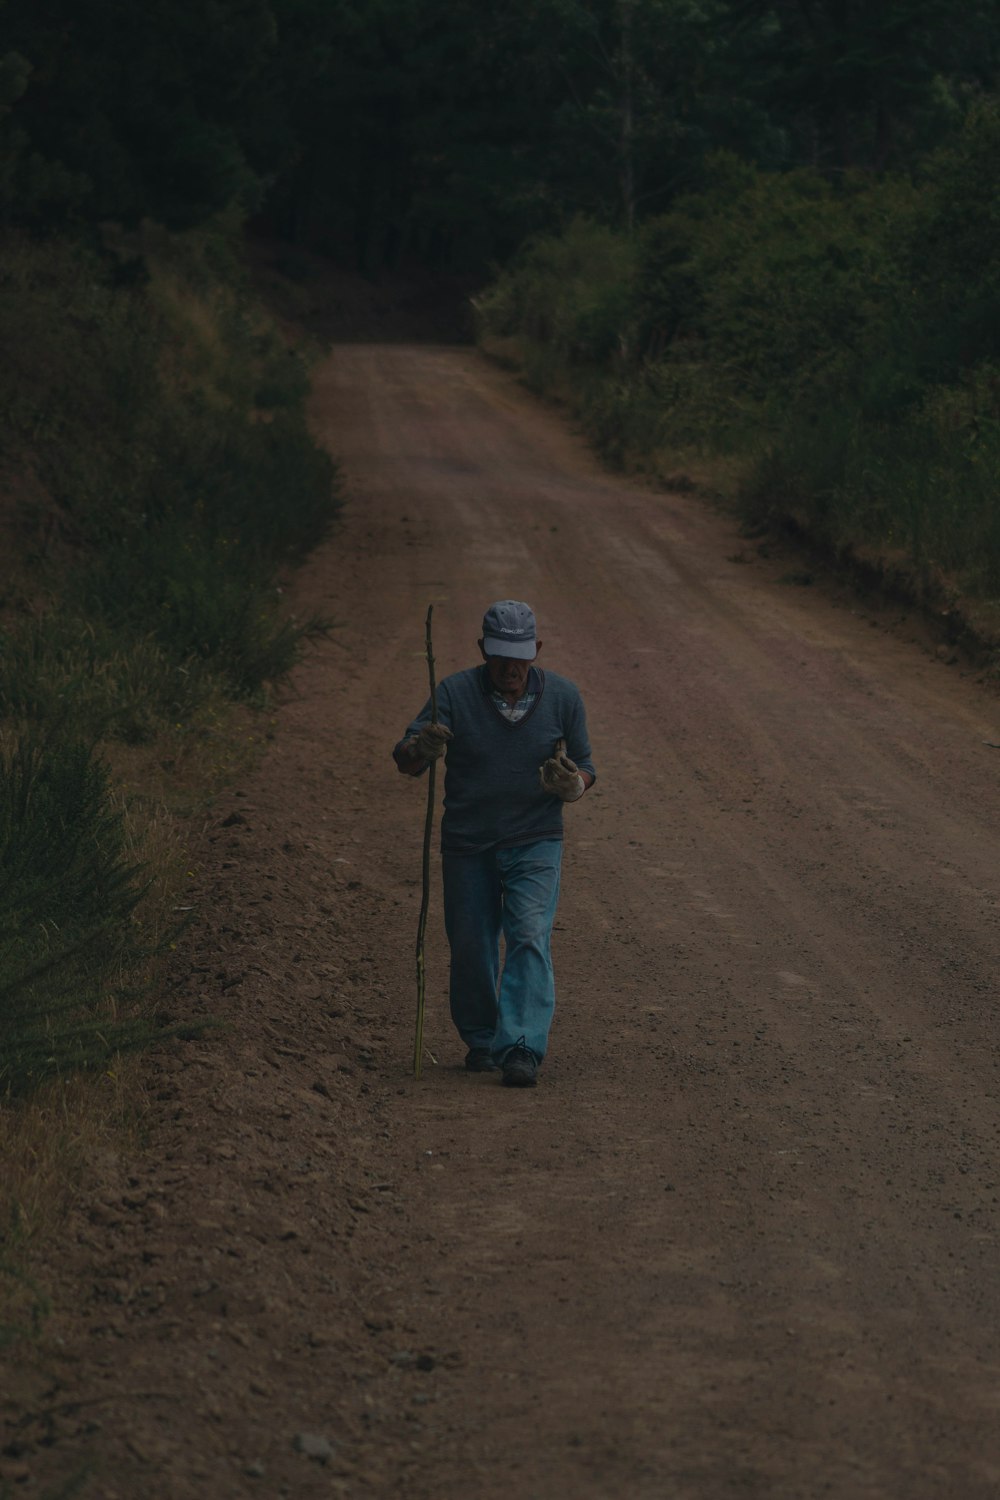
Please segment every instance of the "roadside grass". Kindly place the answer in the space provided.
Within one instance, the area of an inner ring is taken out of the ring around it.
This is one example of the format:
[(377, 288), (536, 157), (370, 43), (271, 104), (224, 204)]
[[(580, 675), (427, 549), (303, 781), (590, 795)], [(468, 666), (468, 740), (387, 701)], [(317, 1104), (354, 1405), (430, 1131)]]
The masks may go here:
[(177, 661), (156, 641), (147, 637), (125, 642), (104, 619), (63, 607), (0, 629), (0, 719), (9, 722), (25, 721), (50, 725), (72, 724), (76, 733), (94, 742), (115, 739), (131, 745), (146, 743), (168, 724), (191, 721), (211, 699), (216, 686), (210, 673)]
[(667, 488), (693, 490), (732, 509), (746, 527), (787, 527), (834, 559), (863, 561), (868, 572), (884, 572), (901, 594), (936, 608), (946, 599), (963, 612), (970, 630), (994, 653), (1000, 644), (1000, 506), (996, 486), (1000, 467), (1000, 407), (983, 407), (968, 384), (935, 388), (912, 414), (893, 423), (873, 419), (848, 401), (820, 413), (793, 411), (780, 422), (716, 378), (710, 365), (682, 372), (649, 365), (630, 371), (574, 366), (550, 350), (540, 350), (529, 340), (497, 339), (484, 330), (478, 342), (485, 353), (518, 372), (527, 387), (571, 412), (603, 461), (618, 471), (647, 476)]
[(96, 1076), (71, 1075), (44, 1083), (14, 1109), (0, 1110), (0, 1147), (5, 1167), (4, 1217), (0, 1245), (0, 1351), (20, 1343), (35, 1345), (43, 1338), (53, 1299), (32, 1264), (34, 1250), (57, 1233), (95, 1164), (116, 1160), (123, 1150), (138, 1143), (143, 1102), (141, 1071), (136, 1058), (119, 1058)]
[(109, 1148), (141, 1106), (130, 1056), (177, 1027), (157, 996), (164, 958), (191, 919), (189, 850), (215, 793), (251, 764), (270, 735), (270, 697), (326, 623), (289, 615), (283, 591), (289, 572), (327, 534), (338, 508), (334, 467), (309, 437), (304, 410), (308, 364), (252, 297), (231, 224), (180, 237), (147, 226), (129, 238), (109, 231), (102, 245), (0, 236), (0, 342), (15, 355), (0, 367), (0, 503), (13, 554), (0, 603), (0, 1158), (0, 1337), (34, 1340), (46, 1306), (31, 1269), (35, 1248), (55, 1227), (95, 1152)]
[(892, 592), (936, 613), (961, 616), (969, 648), (1000, 673), (1000, 505), (996, 486), (1000, 467), (1000, 408), (979, 398), (988, 373), (978, 368), (966, 383), (933, 388), (913, 412), (893, 422), (872, 418), (849, 400), (817, 413), (794, 410), (779, 420), (717, 376), (710, 365), (683, 370), (646, 364), (632, 370), (573, 365), (550, 349), (483, 329), (478, 340), (483, 352), (519, 374), (527, 388), (569, 410), (601, 458), (612, 469), (647, 477), (669, 489), (693, 491), (733, 512), (749, 533), (757, 528), (790, 529), (795, 536), (871, 583), (880, 574)]

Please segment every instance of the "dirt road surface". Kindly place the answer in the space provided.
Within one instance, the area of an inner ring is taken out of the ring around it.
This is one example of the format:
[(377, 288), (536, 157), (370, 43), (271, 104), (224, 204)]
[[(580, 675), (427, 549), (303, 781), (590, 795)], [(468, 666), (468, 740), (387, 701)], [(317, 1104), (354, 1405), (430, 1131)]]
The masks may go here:
[[(1000, 1494), (997, 965), (1000, 958), (1000, 702), (990, 690), (831, 587), (786, 581), (795, 559), (763, 556), (704, 504), (606, 475), (562, 421), (467, 349), (341, 346), (317, 376), (316, 426), (343, 464), (350, 496), (341, 530), (298, 580), (298, 607), (333, 616), (337, 628), (299, 672), (265, 763), (212, 814), (196, 875), (202, 922), (174, 975), (173, 1014), (221, 1017), (225, 1032), (171, 1045), (150, 1061), (146, 1151), (102, 1165), (47, 1276), (58, 1301), (38, 1366), (20, 1372), (6, 1408), (2, 1465), (12, 1493), (33, 1495), (89, 1465), (86, 1493), (110, 1500), (332, 1495), (447, 1500), (813, 1500), (975, 1500)], [(389, 749), (424, 697), (423, 616), (433, 601), (439, 674), (472, 664), (483, 606), (505, 595), (535, 604), (547, 662), (583, 688), (600, 780), (568, 817), (564, 894), (556, 934), (558, 1017), (537, 1091), (514, 1091), (464, 1071), (445, 1007), (447, 962), (434, 883), (424, 1080), (410, 1078), (423, 787), (396, 775)]]

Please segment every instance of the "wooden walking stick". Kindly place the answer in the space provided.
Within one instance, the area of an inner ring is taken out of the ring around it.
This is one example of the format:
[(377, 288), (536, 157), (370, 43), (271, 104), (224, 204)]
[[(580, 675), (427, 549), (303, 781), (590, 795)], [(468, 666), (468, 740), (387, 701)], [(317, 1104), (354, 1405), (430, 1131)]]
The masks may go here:
[[(430, 889), (430, 850), (435, 798), (436, 760), (431, 760), (428, 769), (428, 783), (422, 859), (422, 895), (416, 944), (417, 1004), (413, 1070), (415, 1078), (419, 1080), (421, 1076), (425, 998), (425, 953), (424, 948)], [(429, 605), (425, 625), (426, 653), (430, 685), (431, 723), (437, 723), (437, 693), (431, 629), (433, 605)]]

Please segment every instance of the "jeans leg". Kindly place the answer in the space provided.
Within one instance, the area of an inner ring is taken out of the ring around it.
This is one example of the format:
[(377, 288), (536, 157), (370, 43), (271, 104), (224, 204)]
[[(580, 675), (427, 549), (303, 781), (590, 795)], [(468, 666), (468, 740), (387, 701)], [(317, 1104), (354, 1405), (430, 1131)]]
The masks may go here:
[(493, 1043), (494, 1055), (500, 1058), (522, 1039), (539, 1061), (544, 1057), (555, 1004), (554, 978), (551, 957), (551, 933), (559, 895), (562, 841), (546, 840), (497, 852), (503, 886), (503, 925), (505, 956), (500, 987), (496, 1033)]
[(451, 953), (449, 993), (452, 1020), (463, 1041), (470, 1047), (492, 1049), (497, 1017), (497, 990), (499, 975), (499, 939), (501, 927), (501, 884), (494, 851), (483, 855), (442, 857), (445, 925)]

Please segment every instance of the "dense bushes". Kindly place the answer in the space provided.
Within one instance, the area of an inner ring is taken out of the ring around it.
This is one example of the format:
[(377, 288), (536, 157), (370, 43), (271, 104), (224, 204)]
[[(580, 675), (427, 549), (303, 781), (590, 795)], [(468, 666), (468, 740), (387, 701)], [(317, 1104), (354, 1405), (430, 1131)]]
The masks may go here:
[[(730, 157), (717, 158), (709, 187), (646, 224), (634, 240), (577, 221), (559, 238), (529, 244), (479, 301), (483, 339), (513, 339), (533, 383), (569, 397), (584, 414), (599, 445), (614, 460), (674, 466), (683, 452), (739, 455), (744, 503), (755, 518), (789, 513), (835, 546), (870, 543), (904, 554), (915, 566), (948, 571), (965, 589), (1000, 594), (1000, 503), (996, 491), (1000, 442), (1000, 273), (995, 249), (1000, 220), (1000, 112), (992, 105), (973, 110), (961, 134), (925, 162), (911, 180), (845, 174), (834, 185), (814, 171), (764, 174)], [(595, 326), (600, 338), (580, 336)]]
[(332, 466), (308, 435), (304, 416), (305, 366), (254, 305), (224, 226), (179, 238), (152, 229), (87, 248), (78, 241), (7, 238), (0, 249), (0, 371), (0, 470), (13, 497), (4, 510), (21, 558), (0, 601), (0, 1092), (24, 1090), (42, 1076), (91, 1063), (145, 1032), (140, 1010), (122, 1006), (122, 994), (141, 977), (148, 941), (139, 900), (144, 882), (127, 848), (137, 829), (105, 766), (103, 748), (213, 732), (226, 699), (258, 700), (265, 685), (286, 675), (316, 621), (291, 620), (281, 606), (280, 575), (323, 537), (335, 507)]
[(628, 243), (611, 229), (577, 218), (562, 237), (544, 236), (526, 243), (507, 271), (482, 298), (478, 309), (497, 333), (516, 333), (534, 344), (546, 345), (566, 362), (584, 364), (604, 361), (616, 354), (630, 316), (634, 293), (635, 260)]

